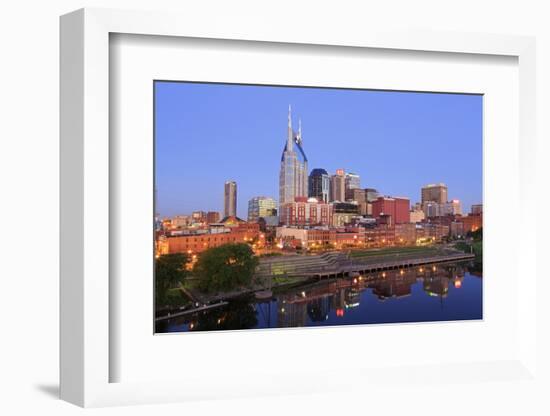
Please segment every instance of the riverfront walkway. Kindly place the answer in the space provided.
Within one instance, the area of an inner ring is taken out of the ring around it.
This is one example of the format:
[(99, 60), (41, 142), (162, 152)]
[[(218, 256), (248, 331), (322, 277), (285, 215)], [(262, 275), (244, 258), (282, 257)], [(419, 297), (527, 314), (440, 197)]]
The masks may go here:
[(221, 301), (214, 304), (204, 305), (196, 308), (184, 310), (159, 317), (155, 318), (156, 322), (173, 318), (187, 315), (191, 315), (197, 313), (224, 306), (225, 306), (229, 303), (226, 301)]
[(475, 255), (447, 249), (422, 252), (386, 255), (382, 253), (378, 255), (370, 255), (365, 258), (360, 255), (349, 256), (346, 252), (331, 252), (318, 255), (310, 255), (282, 256), (261, 260), (256, 276), (260, 279), (278, 276), (312, 278), (326, 278), (344, 276), (356, 273), (366, 273), (403, 268), (449, 262), (466, 261), (474, 259)]

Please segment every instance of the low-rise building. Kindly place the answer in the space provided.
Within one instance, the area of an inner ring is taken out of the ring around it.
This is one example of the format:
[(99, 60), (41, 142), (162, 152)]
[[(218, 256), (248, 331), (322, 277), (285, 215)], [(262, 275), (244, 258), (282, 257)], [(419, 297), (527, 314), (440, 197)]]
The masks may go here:
[(331, 203), (320, 202), (315, 198), (296, 197), (294, 202), (281, 204), (280, 208), (279, 219), (280, 225), (304, 227), (307, 226), (329, 226), (333, 224), (333, 207)]
[(406, 245), (415, 244), (416, 240), (416, 223), (403, 223), (401, 224), (396, 224), (394, 228), (395, 230), (395, 235), (394, 240), (395, 244)]
[(276, 239), (284, 245), (285, 242), (289, 242), (293, 240), (299, 240), (302, 244), (306, 244), (308, 240), (308, 230), (303, 228), (285, 227), (276, 227)]
[(190, 215), (177, 215), (171, 218), (171, 227), (176, 228), (186, 227), (192, 223), (192, 219)]
[(203, 230), (204, 232), (180, 235), (164, 236), (158, 239), (157, 244), (157, 252), (160, 254), (185, 253), (199, 253), (209, 248), (231, 243), (245, 243), (255, 241), (261, 242), (259, 225), (256, 223), (250, 223), (242, 222), (223, 229), (218, 228), (215, 232)]
[(220, 221), (220, 216), (219, 212), (213, 211), (209, 211), (206, 216), (206, 220), (208, 224), (217, 223)]
[(473, 232), (474, 232), (481, 228), (483, 222), (483, 218), (482, 214), (476, 215), (471, 215), (471, 214), (467, 216), (463, 216), (458, 220), (463, 223), (464, 231), (464, 233)]
[(420, 223), (416, 225), (416, 236), (417, 240), (429, 239), (439, 241), (444, 238), (449, 236), (450, 227), (447, 225), (438, 224), (434, 223)]
[(395, 229), (393, 226), (385, 224), (378, 224), (377, 226), (370, 228), (365, 228), (365, 245), (368, 247), (375, 247), (392, 246), (395, 241)]
[(450, 223), (450, 236), (454, 238), (459, 238), (464, 236), (465, 235), (464, 228), (464, 223), (460, 221), (454, 221)]
[(307, 229), (287, 227), (277, 227), (276, 237), (283, 246), (288, 245), (295, 245), (295, 242), (299, 242), (301, 246), (311, 248), (320, 248), (328, 246), (332, 248), (357, 247), (363, 246), (365, 241), (365, 227), (359, 227), (320, 228)]
[(335, 227), (340, 227), (345, 225), (350, 224), (355, 217), (359, 216), (359, 205), (354, 202), (335, 202), (333, 205), (333, 218), (332, 225)]
[(192, 222), (195, 223), (205, 223), (207, 219), (207, 212), (203, 211), (194, 211), (191, 216), (192, 218)]
[(424, 211), (420, 209), (414, 209), (412, 210), (411, 210), (409, 215), (410, 217), (410, 222), (413, 223), (418, 223), (423, 221), (426, 217)]
[(483, 205), (481, 204), (473, 204), (471, 207), (471, 214), (474, 215), (481, 215), (483, 212)]

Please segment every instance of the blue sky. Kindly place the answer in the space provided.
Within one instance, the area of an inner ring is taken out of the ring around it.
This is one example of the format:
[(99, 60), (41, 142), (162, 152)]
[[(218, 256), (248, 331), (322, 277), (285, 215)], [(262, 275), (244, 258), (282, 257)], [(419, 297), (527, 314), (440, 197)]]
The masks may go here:
[(427, 183), (444, 182), (448, 185), (450, 199), (461, 199), (465, 213), (469, 211), (471, 204), (482, 203), (482, 96), (470, 95), (331, 89), (166, 82), (155, 82), (155, 117), (157, 210), (163, 217), (190, 213), (195, 210), (218, 211), (223, 215), (223, 190), (225, 180), (236, 180), (238, 188), (237, 214), (246, 220), (248, 199), (262, 195), (278, 199), (278, 180), (280, 159), (286, 138), (288, 105), (292, 104), (293, 126), (297, 130), (298, 118), (302, 120), (303, 146), (309, 161), (309, 170), (322, 167), (332, 174), (338, 167), (361, 175), (361, 187), (371, 187), (386, 195), (410, 197), (412, 203), (420, 201), (420, 188)]

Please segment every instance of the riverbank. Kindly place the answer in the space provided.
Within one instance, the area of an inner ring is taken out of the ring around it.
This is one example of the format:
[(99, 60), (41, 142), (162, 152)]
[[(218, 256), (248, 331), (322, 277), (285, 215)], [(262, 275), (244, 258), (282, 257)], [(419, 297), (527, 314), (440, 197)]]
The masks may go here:
[(361, 275), (356, 277), (350, 276), (319, 280), (315, 279), (286, 290), (282, 289), (267, 299), (258, 299), (254, 296), (242, 296), (228, 300), (226, 305), (187, 313), (181, 316), (156, 322), (156, 332), (175, 332), (297, 327), (432, 321), (474, 319), (482, 319), (482, 278), (470, 272), (471, 262), (451, 262), (419, 267), (413, 267)]
[(261, 291), (269, 291), (276, 292), (323, 279), (328, 279), (395, 269), (403, 269), (425, 265), (448, 262), (464, 261), (473, 259), (474, 255), (447, 248), (418, 248), (410, 247), (406, 248), (358, 251), (351, 253), (334, 252), (311, 256), (288, 256), (266, 259), (261, 262), (254, 280), (256, 282), (253, 286), (237, 288), (231, 291), (214, 293), (206, 293), (199, 291), (191, 278), (181, 289), (192, 301), (195, 307), (217, 303), (235, 298), (254, 294)]
[(466, 242), (457, 242), (455, 245), (456, 249), (460, 250), (466, 253), (471, 253), (475, 255), (475, 263), (482, 264), (483, 248), (483, 240), (476, 240), (468, 243)]

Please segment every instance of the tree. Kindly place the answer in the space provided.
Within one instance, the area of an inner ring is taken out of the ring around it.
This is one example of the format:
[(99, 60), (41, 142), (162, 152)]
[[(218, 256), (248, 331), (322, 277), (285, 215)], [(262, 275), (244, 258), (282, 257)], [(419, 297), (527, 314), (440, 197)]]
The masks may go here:
[(475, 240), (473, 241), (481, 241), (483, 237), (483, 230), (482, 228), (478, 228), (477, 230), (470, 233), (472, 238)]
[(258, 263), (258, 259), (254, 255), (250, 246), (242, 243), (223, 245), (206, 250), (200, 256), (193, 270), (193, 274), (198, 278), (198, 286), (201, 291), (209, 292), (228, 291), (240, 287), (249, 285), (252, 281)]
[(182, 283), (188, 274), (185, 266), (189, 259), (188, 254), (177, 253), (172, 254), (162, 255), (156, 259), (155, 266), (155, 299), (157, 307), (164, 305), (168, 305), (173, 303), (173, 296), (169, 296), (169, 290), (178, 286), (178, 284)]

